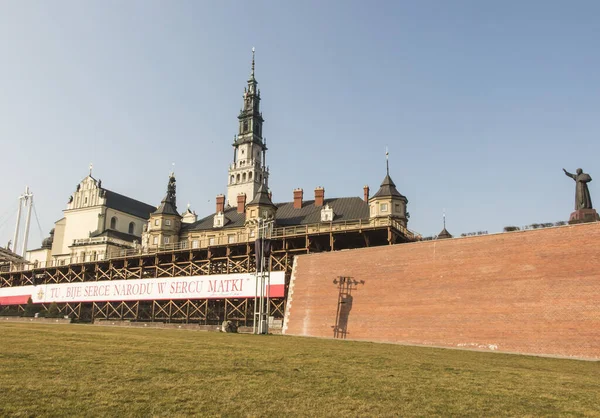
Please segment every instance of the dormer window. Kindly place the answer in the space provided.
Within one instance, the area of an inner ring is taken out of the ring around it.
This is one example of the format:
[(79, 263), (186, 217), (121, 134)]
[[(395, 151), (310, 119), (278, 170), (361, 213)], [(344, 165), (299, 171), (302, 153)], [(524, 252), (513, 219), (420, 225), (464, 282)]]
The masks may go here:
[(215, 214), (213, 222), (213, 227), (215, 228), (219, 228), (224, 226), (225, 222), (225, 217), (223, 212), (218, 212), (220, 213)]
[(326, 204), (321, 211), (321, 222), (329, 222), (333, 221), (334, 217), (334, 213), (331, 207), (327, 204)]

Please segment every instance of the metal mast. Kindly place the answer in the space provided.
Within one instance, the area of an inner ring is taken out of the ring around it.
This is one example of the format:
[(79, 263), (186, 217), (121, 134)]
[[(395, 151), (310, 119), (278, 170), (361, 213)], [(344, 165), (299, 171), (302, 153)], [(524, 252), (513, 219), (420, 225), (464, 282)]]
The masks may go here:
[(19, 235), (20, 222), (21, 214), (22, 201), (22, 197), (21, 195), (18, 199), (18, 204), (17, 217), (15, 230), (12, 247), (12, 251), (16, 254)]
[(27, 245), (29, 230), (31, 214), (31, 209), (33, 202), (33, 195), (30, 191), (28, 186), (26, 186), (25, 193), (18, 197), (19, 203), (17, 213), (17, 217), (15, 230), (12, 247), (12, 251), (16, 254), (18, 254), (17, 250), (20, 228), (21, 213), (22, 207), (27, 205), (29, 203), (25, 228), (24, 240), (21, 252), (21, 254), (24, 258), (25, 254)]
[[(24, 235), (21, 256), (24, 257), (26, 256), (27, 247), (29, 231), (30, 227), (31, 213), (33, 202), (33, 195), (30, 191), (28, 186), (26, 186), (25, 194), (22, 197), (24, 206), (28, 206), (26, 218), (25, 230)], [(16, 245), (15, 248), (16, 250)]]

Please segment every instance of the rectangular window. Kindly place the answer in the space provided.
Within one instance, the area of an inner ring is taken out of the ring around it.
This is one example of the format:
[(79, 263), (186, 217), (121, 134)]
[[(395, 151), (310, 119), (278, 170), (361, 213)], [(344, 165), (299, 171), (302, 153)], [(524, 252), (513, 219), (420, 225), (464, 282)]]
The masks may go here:
[(156, 235), (153, 239), (153, 244), (156, 245), (158, 244), (158, 238)]
[(165, 225), (167, 226), (171, 226), (171, 220), (167, 219), (166, 221), (165, 219)]
[(236, 238), (235, 235), (228, 235), (228, 243), (234, 243), (236, 242)]
[(214, 237), (210, 237), (209, 240), (209, 245), (214, 245), (215, 243), (215, 239)]
[(197, 240), (193, 240), (192, 243), (192, 248), (199, 248), (199, 241)]
[(159, 225), (159, 220), (157, 219), (155, 219), (154, 225), (157, 226)]
[(163, 239), (163, 243), (165, 244), (169, 244), (170, 242), (170, 237), (164, 237)]
[(386, 203), (382, 203), (380, 206), (381, 213), (382, 212), (387, 212), (388, 210), (388, 204)]

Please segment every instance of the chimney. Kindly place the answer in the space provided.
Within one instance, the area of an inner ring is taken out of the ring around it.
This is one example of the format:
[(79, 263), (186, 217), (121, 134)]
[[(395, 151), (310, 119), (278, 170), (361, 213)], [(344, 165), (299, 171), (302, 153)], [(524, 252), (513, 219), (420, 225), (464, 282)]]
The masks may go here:
[(294, 207), (295, 209), (299, 209), (302, 208), (303, 193), (303, 189), (299, 188), (300, 189), (294, 189)]
[(237, 212), (240, 213), (244, 213), (245, 211), (246, 199), (246, 195), (243, 193), (237, 195)]
[(324, 188), (320, 186), (316, 188), (315, 189), (315, 205), (316, 207), (320, 207), (324, 205)]
[(216, 196), (216, 211), (217, 213), (221, 213), (224, 212), (225, 200), (225, 196), (222, 194)]
[(370, 190), (368, 185), (365, 185), (363, 189), (364, 191), (364, 201), (368, 203), (369, 197), (369, 192)]

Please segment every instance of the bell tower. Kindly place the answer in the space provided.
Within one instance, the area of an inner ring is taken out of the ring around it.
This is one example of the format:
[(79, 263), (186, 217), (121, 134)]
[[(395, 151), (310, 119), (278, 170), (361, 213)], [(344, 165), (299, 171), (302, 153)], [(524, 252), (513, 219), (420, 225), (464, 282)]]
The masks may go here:
[(228, 186), (227, 199), (230, 206), (237, 207), (237, 196), (242, 193), (251, 198), (255, 196), (261, 185), (268, 187), (268, 169), (265, 164), (266, 150), (266, 139), (263, 139), (262, 132), (264, 119), (260, 110), (260, 103), (261, 97), (254, 74), (255, 68), (255, 51), (253, 47), (252, 52), (252, 61), (250, 77), (247, 82), (247, 86), (244, 90), (243, 99), (243, 104), (238, 117), (238, 134), (234, 136), (233, 148), (234, 146), (233, 163), (229, 165), (228, 176)]

